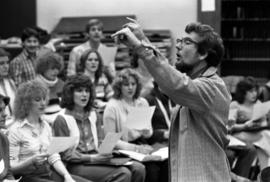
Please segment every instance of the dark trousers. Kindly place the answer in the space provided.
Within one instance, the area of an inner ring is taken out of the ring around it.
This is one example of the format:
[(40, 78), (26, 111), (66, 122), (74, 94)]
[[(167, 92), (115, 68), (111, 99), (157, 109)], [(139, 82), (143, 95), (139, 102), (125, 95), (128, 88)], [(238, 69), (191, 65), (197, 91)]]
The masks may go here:
[(235, 166), (232, 168), (232, 172), (233, 172), (238, 175), (244, 177), (249, 178), (250, 171), (253, 163), (257, 155), (256, 150), (256, 148), (252, 145), (247, 145), (245, 146), (228, 148), (226, 152), (229, 160), (232, 166), (233, 161), (236, 159), (237, 159)]
[(141, 163), (133, 161), (132, 164), (125, 166), (114, 166), (91, 164), (93, 165), (87, 164), (88, 165), (72, 163), (74, 164), (68, 163), (67, 168), (71, 174), (77, 175), (93, 181), (96, 182), (144, 182), (145, 176), (145, 169), (144, 167)]
[[(55, 170), (52, 170), (52, 171), (51, 175), (37, 176), (22, 176), (22, 180), (21, 178), (20, 182), (64, 182), (64, 178), (58, 174)], [(91, 182), (91, 181), (81, 177), (75, 175), (71, 175), (73, 179), (77, 182)]]
[(145, 182), (168, 182), (168, 160), (164, 160), (166, 161), (159, 161), (149, 162), (145, 162), (144, 164), (146, 168), (146, 178)]

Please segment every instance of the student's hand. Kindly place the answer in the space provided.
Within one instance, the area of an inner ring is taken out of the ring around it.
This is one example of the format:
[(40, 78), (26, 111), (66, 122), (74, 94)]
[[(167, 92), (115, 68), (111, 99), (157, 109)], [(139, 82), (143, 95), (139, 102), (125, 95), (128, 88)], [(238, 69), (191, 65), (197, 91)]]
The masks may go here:
[(75, 182), (75, 181), (71, 176), (70, 174), (66, 174), (65, 176), (64, 174), (64, 182)]
[(247, 120), (249, 121), (245, 122), (245, 124), (244, 124), (246, 128), (252, 128), (250, 127), (260, 126), (260, 122), (256, 122), (252, 120)]
[(165, 132), (164, 130), (163, 136), (165, 139), (169, 139), (169, 131), (167, 129)]
[(37, 166), (42, 166), (45, 162), (46, 164), (49, 154), (45, 153), (41, 154), (34, 155), (31, 159), (31, 161), (33, 165), (39, 167)]
[(148, 129), (144, 129), (142, 130), (138, 130), (142, 137), (147, 138), (149, 138), (151, 135), (151, 131)]
[(137, 148), (137, 152), (145, 154), (150, 154), (153, 150), (153, 148), (149, 145), (137, 145), (136, 148)]
[(139, 130), (132, 129), (128, 129), (128, 137), (132, 140), (130, 141), (138, 139), (140, 136), (141, 138), (141, 134)]
[(104, 162), (108, 161), (112, 158), (112, 154), (91, 154), (90, 157), (91, 162)]

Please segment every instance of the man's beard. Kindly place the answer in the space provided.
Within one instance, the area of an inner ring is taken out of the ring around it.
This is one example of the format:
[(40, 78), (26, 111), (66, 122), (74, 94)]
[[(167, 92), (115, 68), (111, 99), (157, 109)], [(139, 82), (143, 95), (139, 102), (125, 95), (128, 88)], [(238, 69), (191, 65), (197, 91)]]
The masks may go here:
[(177, 61), (175, 64), (176, 69), (181, 72), (184, 73), (188, 73), (192, 70), (194, 66), (193, 65), (189, 65), (185, 63), (182, 61)]

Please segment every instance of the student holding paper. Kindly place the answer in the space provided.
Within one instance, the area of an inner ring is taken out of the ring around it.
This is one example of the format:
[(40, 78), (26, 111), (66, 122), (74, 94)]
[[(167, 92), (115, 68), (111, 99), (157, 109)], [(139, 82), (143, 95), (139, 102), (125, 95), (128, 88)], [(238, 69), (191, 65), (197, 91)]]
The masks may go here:
[[(120, 149), (133, 151), (145, 154), (149, 154), (154, 150), (151, 146), (147, 144), (147, 139), (152, 136), (153, 131), (150, 118), (148, 123), (144, 129), (138, 130), (139, 126), (135, 127), (138, 129), (129, 128), (128, 122), (129, 114), (133, 108), (141, 108), (145, 107), (149, 108), (149, 105), (145, 98), (140, 97), (142, 87), (138, 73), (134, 70), (129, 68), (121, 71), (116, 77), (114, 81), (113, 86), (114, 94), (112, 99), (108, 103), (105, 109), (103, 118), (104, 123), (104, 127), (105, 133), (112, 132), (122, 132), (122, 136), (121, 140), (117, 143), (116, 148)], [(145, 162), (146, 170), (146, 182), (156, 182), (159, 171), (159, 162)], [(136, 118), (132, 118), (135, 123)], [(140, 116), (136, 117), (140, 119)]]
[(44, 112), (48, 99), (48, 90), (43, 84), (37, 81), (30, 81), (21, 84), (16, 93), (14, 107), (14, 116), (15, 120), (14, 124), (10, 127), (8, 137), (10, 144), (10, 157), (11, 169), (14, 175), (22, 176), (20, 182), (90, 182), (89, 181), (77, 176), (71, 176), (62, 162), (60, 157), (57, 153), (50, 155), (47, 152), (48, 147), (52, 136), (52, 132), (48, 123), (42, 120), (41, 116)]
[[(270, 131), (264, 128), (269, 126), (267, 119), (267, 114), (263, 115), (258, 119), (259, 115), (257, 112), (261, 111), (263, 109), (256, 109), (258, 105), (262, 104), (258, 99), (258, 86), (254, 78), (248, 77), (238, 83), (236, 87), (235, 97), (235, 101), (232, 102), (230, 106), (229, 119), (229, 123), (231, 123), (229, 129), (235, 137), (247, 143), (253, 143), (256, 147), (260, 162), (261, 167), (267, 167), (270, 163)], [(257, 114), (256, 120), (253, 120), (255, 113)]]
[(83, 53), (80, 60), (80, 64), (81, 72), (85, 75), (89, 77), (94, 84), (95, 86), (96, 97), (95, 102), (95, 106), (102, 112), (103, 112), (107, 102), (112, 97), (113, 93), (113, 92), (110, 81), (113, 78), (109, 78), (108, 74), (105, 74), (104, 69), (103, 61), (101, 56), (99, 52), (95, 50), (94, 50), (89, 49), (84, 52)]
[(97, 113), (93, 107), (95, 96), (95, 92), (93, 84), (88, 76), (82, 75), (75, 75), (70, 77), (69, 77), (65, 83), (62, 94), (61, 107), (64, 108), (57, 117), (53, 125), (53, 128), (55, 136), (67, 136), (78, 137), (75, 146), (67, 150), (62, 153), (62, 159), (66, 162), (68, 171), (73, 174), (75, 174), (97, 182), (140, 182), (144, 181), (145, 175), (145, 170), (143, 165), (134, 161), (131, 165), (125, 166), (110, 166), (101, 163), (107, 161), (112, 157), (111, 154), (107, 155), (98, 153), (99, 142), (104, 138), (104, 135), (101, 127), (102, 121), (102, 117)]

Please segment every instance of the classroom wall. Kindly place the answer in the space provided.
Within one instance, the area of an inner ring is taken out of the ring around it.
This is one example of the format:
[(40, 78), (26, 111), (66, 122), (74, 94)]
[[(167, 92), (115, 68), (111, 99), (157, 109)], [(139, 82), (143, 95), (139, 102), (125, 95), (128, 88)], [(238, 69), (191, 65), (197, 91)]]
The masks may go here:
[[(143, 27), (145, 29), (167, 29), (171, 30), (173, 40), (175, 40), (175, 37), (181, 37), (183, 34), (185, 25), (193, 21), (197, 21), (197, 0), (37, 0), (37, 25), (50, 31), (56, 26), (61, 17), (80, 16), (97, 16), (120, 15), (129, 15), (131, 14), (136, 15), (137, 19)], [(176, 50), (172, 48), (172, 60), (175, 60), (176, 56), (175, 54)]]
[(56, 26), (61, 17), (69, 16), (84, 16), (117, 15), (134, 14), (140, 22), (142, 26), (146, 29), (170, 29), (175, 36), (179, 36), (183, 33), (183, 29), (186, 24), (192, 21), (196, 21), (197, 11), (197, 0), (37, 0), (37, 25), (50, 31)]

